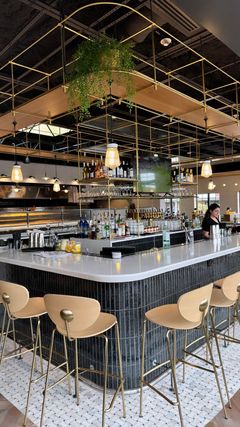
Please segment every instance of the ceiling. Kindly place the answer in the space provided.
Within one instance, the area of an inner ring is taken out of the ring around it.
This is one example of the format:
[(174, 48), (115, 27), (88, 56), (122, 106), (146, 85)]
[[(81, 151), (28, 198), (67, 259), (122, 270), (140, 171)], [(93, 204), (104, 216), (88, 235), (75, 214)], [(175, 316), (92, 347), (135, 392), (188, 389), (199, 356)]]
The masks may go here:
[[(70, 113), (62, 98), (64, 93), (63, 86), (66, 78), (63, 71), (70, 72), (73, 54), (77, 46), (86, 38), (94, 38), (100, 33), (123, 41), (128, 39), (132, 42), (136, 72), (149, 79), (154, 79), (154, 65), (159, 90), (169, 90), (184, 96), (171, 101), (181, 108), (186, 96), (200, 106), (201, 114), (198, 118), (178, 113), (170, 114), (168, 109), (154, 104), (154, 91), (149, 96), (149, 104), (141, 103), (141, 96), (136, 98), (138, 107), (131, 112), (124, 101), (120, 105), (116, 96), (112, 96), (108, 103), (107, 122), (111, 122), (113, 138), (118, 142), (122, 155), (129, 155), (135, 148), (137, 117), (139, 146), (143, 153), (150, 150), (166, 157), (180, 155), (202, 160), (214, 157), (225, 158), (225, 164), (220, 163), (223, 170), (239, 169), (240, 133), (238, 111), (240, 60), (236, 52), (236, 41), (227, 34), (225, 39), (213, 34), (217, 24), (213, 13), (209, 15), (207, 29), (194, 20), (204, 23), (208, 9), (204, 7), (200, 18), (196, 12), (188, 8), (187, 1), (153, 0), (126, 0), (119, 2), (101, 2), (70, 0), (1, 0), (0, 29), (0, 156), (4, 158), (13, 154), (13, 143), (17, 143), (18, 153), (22, 155), (33, 150), (41, 157), (41, 152), (49, 152), (48, 161), (54, 161), (55, 155), (59, 162), (70, 155), (73, 162), (79, 148), (81, 153), (100, 153), (106, 145), (106, 106), (98, 108), (93, 102), (90, 120), (79, 122), (77, 114)], [(23, 132), (18, 132), (15, 140), (10, 130), (1, 125), (9, 113), (10, 124), (16, 119), (16, 128), (20, 129), (20, 110), (25, 113), (25, 118), (33, 124), (40, 121), (66, 127), (71, 130), (68, 134), (50, 137)], [(49, 89), (62, 91), (54, 113), (32, 114), (26, 114), (26, 103), (38, 97), (38, 102), (43, 106), (43, 100)], [(173, 42), (167, 47), (161, 46), (160, 39), (169, 36)], [(217, 115), (220, 125), (210, 125), (210, 115)], [(223, 2), (226, 6), (220, 10), (228, 18), (227, 2)], [(240, 10), (240, 5), (236, 5), (236, 17)], [(158, 92), (159, 99), (162, 92)]]

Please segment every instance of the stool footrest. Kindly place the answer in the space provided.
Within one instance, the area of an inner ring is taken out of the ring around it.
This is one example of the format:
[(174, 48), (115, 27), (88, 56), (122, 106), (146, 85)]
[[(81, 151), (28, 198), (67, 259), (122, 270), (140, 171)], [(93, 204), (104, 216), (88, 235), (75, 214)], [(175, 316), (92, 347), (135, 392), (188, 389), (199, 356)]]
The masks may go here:
[[(212, 366), (213, 366), (212, 362), (206, 359), (201, 357), (201, 356), (194, 354), (196, 353), (189, 352), (185, 350), (184, 349), (184, 353), (194, 357), (198, 359), (199, 360), (203, 361), (203, 362), (208, 364)], [(182, 361), (180, 362), (187, 363), (186, 360), (182, 359), (184, 360), (180, 360)], [(216, 368), (220, 368), (220, 365), (216, 365), (215, 363), (215, 366)]]
[(174, 406), (178, 406), (180, 404), (176, 401), (174, 401), (172, 400), (162, 392), (158, 389), (149, 383), (145, 381), (142, 381), (143, 384), (148, 386), (148, 387), (159, 395), (163, 398), (169, 403)]

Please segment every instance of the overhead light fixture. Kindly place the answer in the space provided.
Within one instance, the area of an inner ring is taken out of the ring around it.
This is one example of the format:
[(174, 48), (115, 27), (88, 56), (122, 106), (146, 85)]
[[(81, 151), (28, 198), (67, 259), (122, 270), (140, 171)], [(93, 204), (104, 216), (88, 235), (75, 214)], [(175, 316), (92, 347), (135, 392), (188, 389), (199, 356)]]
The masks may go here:
[[(111, 169), (114, 169), (120, 166), (121, 163), (120, 160), (118, 148), (118, 144), (112, 142), (113, 138), (112, 133), (112, 115), (110, 115), (111, 119), (111, 132), (110, 139), (111, 143), (108, 143), (108, 137), (107, 140), (107, 148), (105, 158), (105, 166)], [(109, 85), (110, 94), (110, 98), (111, 100), (112, 91), (111, 93), (112, 82), (110, 79), (108, 83)], [(107, 114), (107, 99), (106, 101), (106, 116)]]
[(158, 153), (154, 153), (154, 155), (153, 156), (157, 158), (158, 157), (159, 157)]
[(80, 182), (79, 181), (76, 177), (72, 182), (72, 184), (79, 185)]
[(120, 160), (118, 148), (118, 144), (114, 143), (111, 143), (107, 145), (107, 149), (105, 159), (105, 166), (111, 169), (114, 169), (120, 166)]
[(64, 185), (63, 192), (67, 194), (69, 192), (68, 187), (67, 189)]
[(22, 182), (23, 180), (23, 176), (21, 167), (17, 162), (13, 165), (11, 173), (11, 181), (18, 183), (18, 182)]
[(30, 162), (30, 157), (27, 155), (25, 158), (24, 162), (25, 164), (29, 164)]
[(163, 38), (160, 40), (160, 44), (165, 47), (169, 46), (172, 42), (172, 39), (169, 37), (165, 37), (167, 38)]
[(56, 158), (56, 154), (55, 157), (55, 177), (53, 178), (54, 180), (53, 187), (53, 191), (55, 192), (59, 192), (61, 190), (60, 185), (60, 181), (57, 176), (57, 169)]
[(238, 183), (233, 184), (236, 186), (238, 186)]
[(212, 174), (212, 169), (210, 160), (205, 160), (204, 162), (203, 160), (201, 171), (201, 176), (207, 178), (209, 178)]
[(216, 186), (213, 181), (212, 179), (211, 179), (208, 184), (208, 190), (214, 190)]
[[(16, 140), (14, 143), (15, 150), (14, 155), (14, 160), (15, 162), (12, 168), (11, 175), (11, 180), (16, 183), (24, 181), (23, 180), (23, 176), (21, 167), (17, 162), (16, 144)], [(17, 123), (14, 119), (13, 124), (14, 129), (13, 134), (15, 140), (16, 132), (16, 125)]]
[(46, 172), (45, 170), (45, 174), (43, 178), (44, 181), (47, 181), (51, 178), (47, 176)]
[(53, 191), (55, 192), (59, 192), (61, 190), (60, 186), (60, 182), (58, 178), (54, 178)]
[(13, 189), (14, 192), (17, 193), (22, 189), (16, 185), (15, 185)]

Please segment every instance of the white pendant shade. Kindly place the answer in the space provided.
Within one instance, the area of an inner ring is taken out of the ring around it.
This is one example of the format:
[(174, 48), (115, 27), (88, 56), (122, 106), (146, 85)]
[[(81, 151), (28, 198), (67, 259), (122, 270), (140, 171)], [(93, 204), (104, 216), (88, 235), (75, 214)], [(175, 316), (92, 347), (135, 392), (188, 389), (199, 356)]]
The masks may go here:
[(58, 179), (55, 179), (53, 186), (53, 191), (55, 192), (59, 192), (61, 190), (60, 187), (60, 183)]
[(16, 162), (13, 166), (11, 174), (11, 181), (18, 183), (18, 182), (22, 182), (23, 180), (23, 176), (21, 166), (18, 164)]
[(214, 190), (216, 186), (213, 181), (214, 180), (210, 180), (208, 184), (208, 190)]
[(118, 145), (114, 143), (111, 143), (107, 145), (107, 149), (105, 159), (105, 166), (111, 169), (114, 169), (120, 166), (120, 159), (118, 149)]
[(209, 178), (212, 174), (212, 169), (210, 160), (207, 160), (202, 163), (201, 174), (202, 177)]

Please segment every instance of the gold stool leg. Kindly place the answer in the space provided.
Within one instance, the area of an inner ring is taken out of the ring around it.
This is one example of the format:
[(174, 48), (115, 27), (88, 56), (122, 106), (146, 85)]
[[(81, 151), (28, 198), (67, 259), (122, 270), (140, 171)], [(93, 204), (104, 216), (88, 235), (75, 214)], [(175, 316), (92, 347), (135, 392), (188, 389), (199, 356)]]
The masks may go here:
[[(183, 417), (182, 414), (180, 401), (177, 384), (176, 373), (176, 366), (174, 362), (174, 355), (172, 356), (171, 350), (170, 339), (170, 335), (172, 332), (173, 336), (173, 345), (175, 345), (176, 339), (176, 331), (174, 330), (168, 330), (166, 335), (167, 347), (170, 363), (171, 367), (173, 384), (174, 389), (176, 396), (177, 403), (179, 415), (180, 423), (181, 427), (184, 427)], [(175, 353), (175, 348), (174, 351)]]
[(70, 372), (69, 369), (69, 363), (67, 347), (66, 342), (66, 338), (63, 334), (64, 351), (66, 363), (66, 371), (68, 375), (68, 386), (70, 396), (71, 394), (71, 379), (69, 373)]
[(104, 384), (103, 393), (102, 412), (102, 427), (106, 426), (105, 425), (106, 401), (107, 386), (108, 374), (108, 338), (104, 335), (101, 336), (105, 339), (104, 359)]
[(120, 340), (119, 327), (117, 322), (115, 326), (116, 331), (117, 341), (117, 346), (119, 365), (119, 372), (120, 376), (121, 392), (122, 399), (123, 413), (123, 417), (126, 418), (126, 408), (125, 404), (124, 385), (123, 369), (122, 364), (122, 356), (121, 351)]
[(40, 319), (38, 316), (39, 328), (39, 349), (40, 363), (40, 367), (41, 373), (43, 376), (43, 364), (42, 349), (42, 343), (41, 330), (41, 326)]
[(231, 402), (229, 393), (226, 379), (225, 372), (223, 365), (221, 354), (220, 350), (217, 336), (213, 319), (211, 310), (210, 309), (210, 314), (212, 329), (217, 351), (221, 369), (224, 382), (226, 392), (228, 400), (229, 408), (231, 408)]
[(144, 416), (143, 415), (143, 390), (144, 372), (144, 358), (145, 348), (146, 330), (146, 318), (144, 319), (143, 330), (142, 339), (141, 364), (141, 369), (140, 388), (140, 417)]
[(79, 386), (79, 376), (78, 359), (78, 342), (76, 338), (75, 341), (75, 393), (77, 400), (77, 405), (81, 404), (80, 403)]
[[(221, 389), (217, 371), (215, 363), (213, 356), (212, 350), (212, 346), (209, 341), (208, 332), (207, 334), (207, 329), (204, 322), (203, 323), (202, 327), (205, 338), (207, 345), (209, 353), (210, 358), (215, 376), (216, 381), (218, 390), (224, 413), (225, 419), (227, 419), (227, 415), (226, 410), (224, 403), (224, 402)], [(214, 324), (215, 324), (214, 320), (214, 316), (213, 319)]]
[(30, 377), (29, 382), (28, 392), (26, 405), (24, 419), (23, 425), (26, 426), (28, 410), (29, 406), (31, 391), (32, 384), (33, 380), (33, 373), (35, 369), (36, 359), (37, 349), (39, 340), (40, 330), (40, 320), (38, 320), (37, 327), (36, 336), (36, 340), (34, 344), (33, 358), (32, 361)]
[(6, 342), (8, 336), (9, 330), (11, 320), (12, 319), (8, 318), (7, 326), (3, 341), (3, 343), (1, 352), (0, 361), (0, 367), (4, 359), (4, 353)]
[(0, 346), (2, 343), (5, 329), (6, 317), (6, 309), (4, 306), (4, 311), (2, 323), (1, 331), (0, 342)]
[(48, 385), (49, 373), (51, 362), (52, 357), (53, 349), (55, 334), (56, 330), (54, 328), (52, 332), (50, 347), (49, 352), (49, 357), (46, 375), (45, 384), (43, 395), (42, 409), (41, 412), (40, 427), (44, 426), (43, 425), (44, 417), (44, 414), (46, 402), (47, 393), (48, 389)]
[[(183, 359), (185, 362), (186, 356), (187, 345), (188, 337), (188, 332), (186, 329), (184, 339), (184, 346)], [(183, 375), (182, 382), (185, 383), (186, 369), (186, 364), (184, 363), (182, 364), (183, 368)]]

